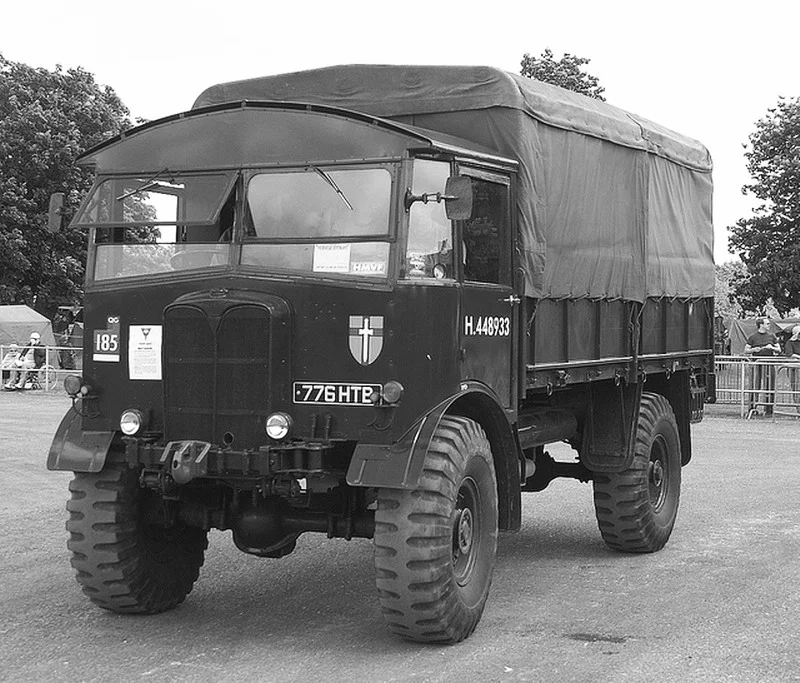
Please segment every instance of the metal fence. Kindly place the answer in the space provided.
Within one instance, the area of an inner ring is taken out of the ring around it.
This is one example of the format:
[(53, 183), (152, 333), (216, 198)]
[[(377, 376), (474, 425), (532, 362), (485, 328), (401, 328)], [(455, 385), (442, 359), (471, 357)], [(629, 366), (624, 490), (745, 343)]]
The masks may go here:
[(793, 361), (787, 358), (758, 358), (742, 356), (716, 356), (717, 403), (739, 405), (740, 416), (748, 419), (756, 415), (776, 416), (785, 415), (800, 417), (800, 361)]
[[(741, 356), (725, 356), (717, 355), (716, 360), (717, 404), (738, 405), (741, 418), (750, 418), (757, 414), (776, 416), (787, 415), (800, 418), (800, 361), (792, 361), (786, 358), (757, 358)], [(46, 390), (60, 390), (65, 376), (81, 370), (82, 358), (81, 349), (67, 346), (46, 346), (47, 381), (39, 381), (37, 387)], [(11, 365), (15, 349), (7, 345), (0, 345), (0, 359), (2, 363), (3, 385), (7, 379), (7, 372), (14, 369)]]
[[(41, 369), (30, 371), (29, 377), (36, 373), (37, 381), (25, 387), (40, 389), (48, 391), (57, 390), (61, 388), (65, 376), (81, 370), (82, 362), (82, 349), (69, 346), (45, 346), (46, 356)], [(25, 345), (0, 345), (0, 368), (2, 372), (2, 385), (5, 385), (11, 373), (17, 371), (15, 363), (17, 354), (23, 349)]]

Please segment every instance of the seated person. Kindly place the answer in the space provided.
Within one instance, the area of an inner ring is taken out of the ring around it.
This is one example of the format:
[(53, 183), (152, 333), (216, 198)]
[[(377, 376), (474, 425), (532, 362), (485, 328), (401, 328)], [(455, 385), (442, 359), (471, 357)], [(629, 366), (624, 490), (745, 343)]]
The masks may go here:
[(5, 386), (6, 390), (20, 389), (24, 388), (27, 376), (30, 371), (39, 368), (45, 363), (46, 355), (46, 351), (44, 347), (41, 343), (40, 334), (36, 332), (32, 332), (30, 336), (29, 344), (22, 349), (18, 357), (14, 363), (15, 369), (10, 374), (9, 382)]
[(15, 363), (19, 356), (19, 348), (17, 344), (14, 343), (10, 344), (8, 352), (4, 356), (0, 364), (0, 368), (2, 371), (2, 380), (3, 384), (7, 383), (11, 374), (10, 370), (16, 367)]

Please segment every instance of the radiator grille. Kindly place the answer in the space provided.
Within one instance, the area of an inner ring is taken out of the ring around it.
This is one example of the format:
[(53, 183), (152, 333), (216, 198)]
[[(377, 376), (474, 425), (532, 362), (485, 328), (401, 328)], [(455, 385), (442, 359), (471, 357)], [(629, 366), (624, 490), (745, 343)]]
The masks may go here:
[(168, 440), (196, 439), (237, 448), (254, 448), (264, 442), (264, 421), (269, 412), (270, 364), (270, 311), (264, 307), (253, 305), (235, 305), (218, 316), (209, 315), (199, 304), (171, 306), (165, 314), (165, 429)]

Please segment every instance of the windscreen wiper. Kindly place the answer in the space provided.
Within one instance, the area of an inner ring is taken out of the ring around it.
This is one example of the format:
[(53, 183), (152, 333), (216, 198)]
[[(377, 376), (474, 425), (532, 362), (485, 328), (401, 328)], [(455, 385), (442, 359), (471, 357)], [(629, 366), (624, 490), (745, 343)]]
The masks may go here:
[(345, 195), (333, 179), (327, 172), (320, 168), (312, 165), (310, 168), (320, 175), (334, 190), (338, 195), (346, 206), (352, 211), (354, 208)]

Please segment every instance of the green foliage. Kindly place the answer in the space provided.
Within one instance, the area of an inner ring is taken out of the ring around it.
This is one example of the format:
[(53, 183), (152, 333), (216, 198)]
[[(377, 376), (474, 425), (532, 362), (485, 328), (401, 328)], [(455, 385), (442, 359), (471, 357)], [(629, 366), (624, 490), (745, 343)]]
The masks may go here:
[(740, 261), (729, 261), (715, 266), (715, 314), (724, 318), (730, 317), (737, 318), (743, 317), (745, 310), (739, 301), (736, 292), (736, 287), (748, 279), (747, 267)]
[(65, 192), (64, 227), (68, 224), (91, 181), (91, 173), (75, 165), (75, 160), (83, 151), (132, 125), (128, 110), (110, 87), (98, 85), (91, 74), (79, 68), (65, 71), (59, 66), (53, 71), (9, 61), (0, 54), (0, 304), (27, 304), (50, 316), (58, 304), (81, 300), (86, 254), (86, 231), (65, 229), (54, 235), (46, 231), (49, 196), (55, 192)]
[(771, 297), (779, 311), (785, 312), (800, 304), (800, 97), (789, 100), (781, 98), (775, 108), (768, 110), (768, 115), (756, 123), (756, 131), (749, 136), (750, 143), (746, 150), (747, 168), (754, 182), (742, 188), (743, 193), (751, 193), (762, 202), (754, 211), (752, 218), (740, 219), (731, 229), (730, 245), (737, 250), (749, 273), (749, 279), (738, 284), (737, 295), (747, 307), (754, 309)]
[(590, 59), (575, 56), (566, 52), (560, 60), (555, 60), (553, 52), (547, 47), (540, 57), (532, 57), (526, 52), (521, 62), (521, 75), (580, 93), (605, 102), (603, 95), (605, 89), (599, 85), (599, 79), (585, 72), (583, 67), (589, 64)]

